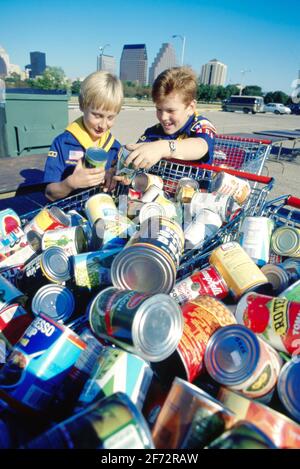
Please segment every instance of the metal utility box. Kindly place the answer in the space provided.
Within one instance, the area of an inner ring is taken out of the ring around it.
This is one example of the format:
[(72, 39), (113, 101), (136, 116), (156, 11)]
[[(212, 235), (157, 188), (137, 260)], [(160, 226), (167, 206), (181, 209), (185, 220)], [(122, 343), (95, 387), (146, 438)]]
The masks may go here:
[(26, 92), (6, 90), (6, 101), (0, 105), (0, 157), (16, 157), (25, 155), (29, 155), (47, 152), (54, 138), (65, 129), (68, 123), (68, 94), (57, 91), (26, 90)]

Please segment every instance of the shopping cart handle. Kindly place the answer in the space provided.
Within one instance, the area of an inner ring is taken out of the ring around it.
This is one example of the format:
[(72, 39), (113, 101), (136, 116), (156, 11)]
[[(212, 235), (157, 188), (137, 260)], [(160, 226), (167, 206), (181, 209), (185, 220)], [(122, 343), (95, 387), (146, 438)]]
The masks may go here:
[(216, 172), (225, 172), (243, 179), (246, 179), (250, 181), (257, 182), (264, 184), (274, 184), (274, 178), (265, 176), (258, 175), (251, 173), (245, 172), (219, 166), (215, 166), (204, 163), (197, 163), (193, 161), (189, 161), (176, 159), (169, 159), (166, 161), (170, 162), (182, 164), (187, 166), (191, 166), (199, 169), (208, 170)]
[(272, 144), (272, 141), (268, 139), (252, 138), (246, 138), (238, 136), (223, 134), (217, 134), (216, 137), (216, 139), (226, 140), (239, 142), (252, 143), (256, 143), (261, 144), (268, 145)]
[(286, 205), (288, 205), (292, 207), (300, 209), (300, 198), (293, 196), (288, 196), (286, 200)]

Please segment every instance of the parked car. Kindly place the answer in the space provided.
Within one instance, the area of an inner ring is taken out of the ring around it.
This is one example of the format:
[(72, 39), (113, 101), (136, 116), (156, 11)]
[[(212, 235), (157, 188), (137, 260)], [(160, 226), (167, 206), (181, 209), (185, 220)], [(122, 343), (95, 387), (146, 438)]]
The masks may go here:
[(293, 114), (300, 115), (300, 103), (297, 104), (295, 103), (291, 104), (289, 106), (290, 110), (291, 108), (291, 113)]
[(291, 109), (288, 107), (280, 103), (269, 103), (264, 105), (264, 112), (272, 112), (275, 114), (291, 114)]

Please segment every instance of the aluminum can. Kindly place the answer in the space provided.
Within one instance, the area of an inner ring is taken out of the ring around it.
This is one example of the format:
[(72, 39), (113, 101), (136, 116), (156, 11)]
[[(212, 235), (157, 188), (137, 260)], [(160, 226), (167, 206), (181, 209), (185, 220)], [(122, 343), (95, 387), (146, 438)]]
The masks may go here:
[(273, 442), (277, 448), (300, 448), (300, 425), (282, 414), (259, 402), (257, 400), (249, 399), (239, 393), (233, 392), (229, 388), (221, 387), (217, 397), (221, 402), (233, 412), (235, 413), (238, 420), (246, 420), (258, 426)]
[(78, 401), (79, 406), (83, 408), (104, 396), (108, 396), (116, 392), (123, 392), (128, 395), (132, 402), (141, 410), (152, 378), (153, 373), (148, 363), (140, 357), (119, 349), (111, 347), (104, 347), (101, 351), (91, 376), (85, 384)]
[(283, 269), (279, 263), (279, 265), (271, 264), (264, 264), (266, 265), (262, 266), (261, 271), (265, 274), (267, 278), (269, 283), (272, 285), (274, 296), (278, 295), (289, 286), (289, 282), (290, 278), (287, 272)]
[(281, 226), (274, 231), (271, 238), (271, 242), (272, 250), (277, 254), (290, 257), (300, 257), (300, 229), (290, 226)]
[(208, 446), (206, 449), (277, 449), (277, 448), (269, 437), (256, 426), (249, 422), (245, 421), (239, 421), (230, 429), (223, 434), (210, 444)]
[(187, 227), (184, 231), (185, 243), (185, 248), (188, 249), (200, 248), (203, 243), (214, 236), (222, 225), (222, 221), (220, 216), (214, 212), (208, 209), (203, 209), (198, 212), (197, 216)]
[(8, 355), (11, 351), (14, 345), (16, 344), (27, 328), (33, 320), (33, 316), (23, 308), (19, 303), (13, 303), (5, 307), (0, 310), (0, 341), (4, 342), (6, 347), (6, 355)]
[(6, 279), (1, 275), (0, 276), (0, 311), (9, 305), (13, 304), (14, 303), (20, 303), (24, 304), (26, 300), (26, 296), (17, 288), (9, 281)]
[(72, 274), (70, 258), (67, 255), (62, 248), (54, 246), (49, 248), (41, 254), (33, 259), (33, 260), (26, 263), (20, 277), (17, 280), (18, 287), (29, 293), (35, 292), (40, 287), (50, 282), (62, 284), (71, 279)]
[(103, 259), (100, 252), (94, 252), (79, 254), (73, 257), (73, 268), (75, 284), (78, 286), (76, 287), (86, 288), (90, 290), (104, 286), (111, 285), (111, 281), (110, 268), (103, 265)]
[(185, 177), (184, 177), (179, 180), (176, 190), (175, 197), (178, 202), (183, 203), (190, 203), (194, 195), (199, 189), (199, 183), (195, 180), (191, 178)]
[(143, 203), (154, 202), (158, 196), (164, 196), (164, 194), (163, 190), (159, 187), (155, 185), (151, 185), (143, 195), (142, 194), (141, 200)]
[(180, 222), (181, 218), (179, 207), (175, 205), (172, 201), (168, 199), (163, 195), (157, 195), (159, 196), (155, 197), (154, 202), (160, 205), (164, 210), (165, 216), (178, 222)]
[(239, 324), (243, 324), (260, 336), (273, 347), (277, 350), (291, 354), (300, 354), (300, 303), (290, 301), (283, 297), (271, 297), (266, 295), (262, 295), (253, 292), (243, 296), (236, 307), (236, 319)]
[(109, 340), (122, 348), (140, 356), (146, 360), (155, 362), (160, 361), (172, 354), (181, 338), (183, 327), (183, 318), (180, 308), (174, 300), (165, 294), (149, 295), (143, 294), (133, 291), (120, 290), (110, 287), (99, 293), (94, 299), (89, 308), (89, 318), (91, 329), (96, 335)]
[(138, 192), (144, 193), (148, 190), (150, 186), (155, 186), (159, 188), (159, 189), (163, 189), (163, 180), (160, 176), (151, 174), (143, 173), (138, 173), (133, 179), (131, 184), (134, 190)]
[(234, 200), (232, 196), (215, 193), (196, 192), (193, 196), (191, 200), (190, 207), (190, 213), (192, 217), (196, 216), (203, 209), (207, 209), (211, 210), (219, 215), (224, 223), (227, 223), (230, 219), (234, 211), (233, 208)]
[(8, 234), (18, 228), (21, 227), (21, 221), (19, 216), (13, 209), (9, 208), (5, 209), (0, 211), (0, 238), (5, 238), (7, 234)]
[(91, 225), (93, 225), (100, 219), (109, 219), (115, 216), (118, 211), (113, 199), (110, 195), (103, 193), (97, 194), (88, 199), (85, 205), (85, 212)]
[(240, 205), (242, 205), (247, 202), (251, 192), (251, 188), (249, 182), (225, 172), (217, 174), (213, 179), (212, 184), (212, 192), (217, 192), (221, 194), (233, 196), (234, 200)]
[[(0, 269), (9, 268), (18, 265), (23, 265), (39, 252), (41, 248), (41, 236), (37, 233), (33, 231), (29, 231), (26, 235), (22, 232), (20, 238), (13, 240), (10, 246), (6, 245), (5, 252), (0, 253)], [(17, 234), (12, 232), (10, 232), (9, 236)]]
[(151, 435), (148, 426), (141, 413), (128, 397), (123, 393), (116, 393), (111, 396), (100, 400), (85, 409), (81, 412), (62, 422), (52, 428), (26, 445), (28, 449), (125, 449), (154, 449)]
[(194, 299), (200, 295), (208, 295), (219, 299), (223, 299), (229, 294), (229, 290), (225, 282), (216, 269), (212, 265), (200, 270), (201, 271), (196, 271), (186, 278), (178, 282), (170, 293), (170, 296), (176, 300), (181, 305), (189, 301)]
[(200, 374), (204, 367), (204, 354), (209, 339), (218, 328), (231, 324), (236, 324), (236, 319), (226, 306), (221, 302), (209, 296), (199, 296), (194, 300), (184, 304), (181, 308), (184, 320), (184, 326), (182, 336), (175, 351), (171, 357), (155, 365), (155, 369), (161, 380), (168, 383), (173, 380), (174, 376), (178, 376), (192, 383)]
[(283, 297), (286, 298), (290, 301), (300, 303), (300, 280), (298, 280), (298, 281), (294, 283), (286, 289), (280, 293), (279, 297)]
[(160, 412), (152, 433), (154, 444), (157, 449), (201, 449), (208, 443), (218, 436), (222, 434), (224, 430), (232, 425), (235, 419), (234, 414), (220, 403), (204, 391), (194, 385), (176, 377)]
[(13, 350), (7, 362), (0, 371), (0, 397), (8, 402), (12, 401), (37, 411), (45, 411), (50, 404), (57, 389), (62, 383), (67, 374), (78, 358), (80, 354), (86, 347), (85, 343), (74, 333), (69, 329), (62, 325), (55, 322), (43, 315), (38, 316), (40, 317), (35, 318)]
[(106, 163), (107, 163), (108, 153), (104, 150), (102, 148), (92, 147), (88, 147), (86, 151), (84, 157), (84, 164), (86, 168), (100, 168), (105, 169)]
[(31, 306), (32, 312), (36, 315), (40, 315), (41, 313), (57, 322), (66, 323), (70, 318), (74, 312), (75, 306), (75, 300), (73, 294), (68, 288), (61, 285), (54, 284), (50, 284), (44, 286), (37, 291), (32, 300)]
[(47, 207), (43, 208), (31, 221), (26, 224), (24, 228), (24, 232), (26, 233), (31, 230), (35, 231), (42, 235), (45, 231), (54, 229), (59, 228), (68, 228), (71, 224), (70, 218), (57, 206), (52, 206), (48, 208)]
[(153, 217), (154, 216), (167, 216), (167, 212), (166, 210), (163, 206), (156, 202), (147, 202), (149, 203), (144, 203), (140, 209), (139, 214), (139, 219), (140, 223), (142, 223), (149, 218)]
[(279, 398), (284, 407), (293, 420), (297, 420), (295, 421), (300, 422), (300, 397), (299, 393), (300, 385), (300, 360), (295, 361), (291, 360), (285, 364), (281, 370), (277, 384), (277, 389)]
[(92, 246), (99, 248), (106, 248), (119, 246), (122, 247), (126, 244), (127, 240), (135, 233), (136, 229), (136, 225), (128, 218), (118, 213), (117, 212), (114, 216), (109, 219), (100, 219), (93, 225), (92, 234)]
[(209, 261), (218, 271), (225, 281), (230, 290), (237, 299), (239, 297), (248, 291), (268, 283), (268, 279), (262, 272), (241, 246), (236, 242), (228, 242), (214, 249), (209, 259)]
[(43, 235), (42, 242), (42, 249), (43, 251), (50, 247), (55, 246), (61, 247), (67, 255), (71, 256), (78, 254), (87, 250), (87, 239), (84, 231), (81, 226), (76, 226), (64, 229), (59, 229), (48, 231)]
[(269, 394), (273, 391), (277, 381), (282, 362), (277, 352), (251, 331), (244, 326), (238, 324), (224, 327), (215, 332), (210, 339), (207, 345), (204, 358), (206, 369), (210, 376), (216, 381), (231, 388), (240, 392), (250, 398), (260, 398)]
[(81, 215), (78, 211), (74, 210), (69, 210), (67, 213), (71, 221), (71, 225), (72, 227), (79, 226), (83, 226), (87, 223), (87, 219)]
[(258, 266), (262, 266), (268, 262), (269, 258), (271, 233), (272, 233), (274, 226), (274, 222), (267, 217), (258, 216), (256, 217), (252, 217), (248, 216), (243, 219), (240, 229), (240, 243), (243, 248)]
[(165, 217), (154, 217), (146, 220), (141, 224), (140, 229), (130, 239), (123, 250), (117, 255), (112, 264), (111, 273), (113, 285), (118, 288), (138, 291), (148, 293), (169, 293), (174, 286), (176, 279), (176, 271), (183, 251), (184, 241), (183, 232), (180, 226), (176, 222)]

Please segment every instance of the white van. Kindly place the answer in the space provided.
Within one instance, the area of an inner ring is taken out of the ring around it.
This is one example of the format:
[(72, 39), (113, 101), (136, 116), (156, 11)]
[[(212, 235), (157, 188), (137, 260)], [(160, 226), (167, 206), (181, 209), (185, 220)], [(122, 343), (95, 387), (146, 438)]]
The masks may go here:
[(250, 113), (254, 114), (258, 112), (264, 112), (264, 101), (262, 97), (258, 96), (232, 96), (228, 99), (222, 102), (222, 109), (225, 111), (242, 111), (245, 113)]

